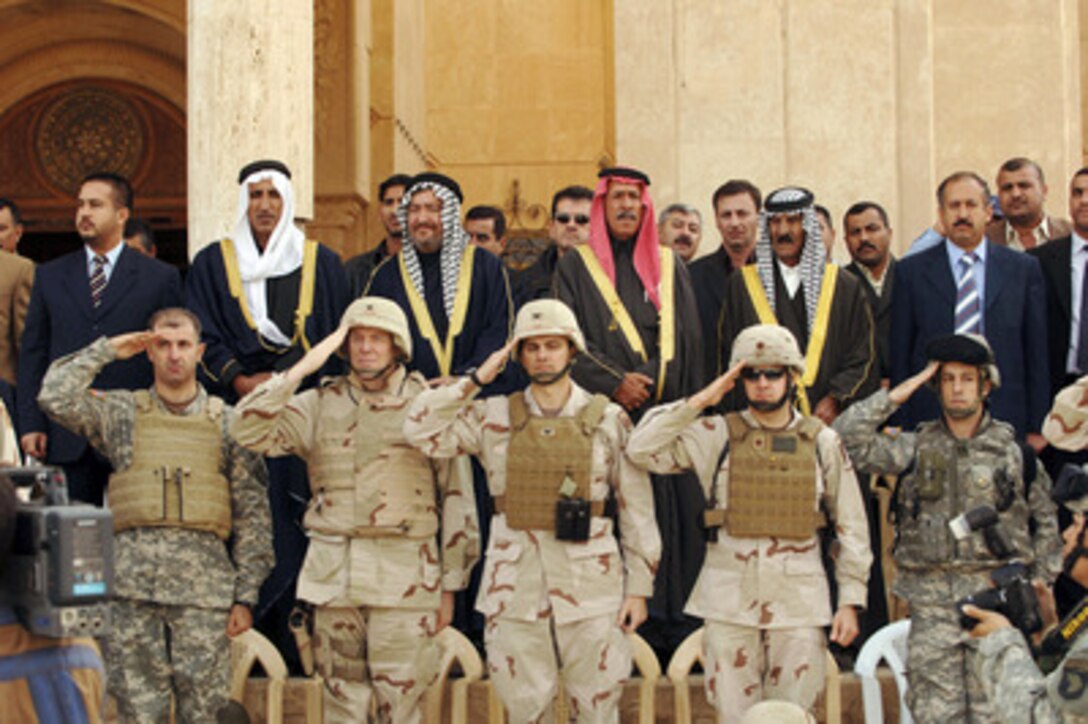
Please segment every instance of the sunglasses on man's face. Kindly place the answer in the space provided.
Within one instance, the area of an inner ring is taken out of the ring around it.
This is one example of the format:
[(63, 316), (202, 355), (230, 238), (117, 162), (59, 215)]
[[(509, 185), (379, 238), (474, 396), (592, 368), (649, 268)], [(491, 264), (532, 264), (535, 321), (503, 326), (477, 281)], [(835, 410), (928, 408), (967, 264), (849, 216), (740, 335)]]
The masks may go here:
[(782, 368), (774, 369), (758, 369), (746, 367), (741, 370), (741, 375), (744, 380), (754, 381), (761, 377), (769, 381), (776, 381), (783, 378), (786, 374), (786, 370)]
[(584, 214), (577, 214), (573, 215), (564, 213), (555, 215), (555, 221), (561, 224), (569, 224), (572, 220), (578, 225), (585, 225), (589, 223), (590, 217)]

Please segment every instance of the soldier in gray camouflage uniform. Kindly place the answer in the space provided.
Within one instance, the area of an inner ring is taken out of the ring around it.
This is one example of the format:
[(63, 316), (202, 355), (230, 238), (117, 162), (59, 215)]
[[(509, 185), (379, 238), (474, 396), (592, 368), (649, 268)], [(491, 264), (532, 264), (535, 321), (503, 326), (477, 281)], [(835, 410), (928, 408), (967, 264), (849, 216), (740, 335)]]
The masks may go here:
[[(990, 585), (990, 574), (1012, 558), (999, 558), (989, 549), (980, 530), (956, 538), (948, 524), (958, 516), (981, 505), (992, 508), (1015, 550), (1014, 558), (1028, 565), (1033, 577), (1051, 583), (1061, 567), (1057, 551), (1057, 518), (1050, 497), (1050, 481), (1042, 465), (1027, 465), (1010, 425), (991, 418), (986, 408), (987, 396), (1000, 382), (990, 346), (978, 335), (954, 335), (934, 340), (926, 350), (930, 361), (926, 368), (890, 391), (882, 390), (848, 409), (835, 423), (855, 465), (863, 472), (901, 475), (896, 494), (896, 531), (895, 558), (899, 572), (893, 590), (910, 603), (911, 629), (908, 644), (908, 703), (916, 722), (992, 721), (996, 713), (975, 672), (977, 645), (962, 631), (955, 602)], [(930, 379), (936, 385), (942, 409), (942, 419), (921, 424), (914, 433), (878, 429), (893, 412)]]
[[(116, 591), (112, 605), (113, 630), (104, 642), (109, 692), (116, 698), (121, 721), (156, 723), (168, 720), (173, 692), (178, 722), (211, 722), (227, 700), (230, 674), (229, 638), (250, 628), (259, 587), (273, 565), (264, 460), (238, 445), (227, 433), (232, 411), (217, 398), (208, 395), (194, 377), (202, 351), (199, 321), (185, 309), (170, 308), (154, 314), (146, 331), (99, 339), (90, 346), (53, 362), (44, 378), (39, 399), (42, 409), (59, 423), (90, 440), (115, 468), (108, 487), (109, 503), (114, 514)], [(108, 363), (146, 352), (154, 369), (154, 384), (149, 390), (100, 392), (89, 388), (98, 372)]]
[[(1043, 640), (1042, 651), (1049, 655), (1054, 650), (1064, 655), (1057, 667), (1047, 675), (1040, 669), (1024, 636), (1000, 613), (970, 607), (964, 611), (981, 622), (971, 631), (979, 639), (978, 673), (1002, 721), (1014, 724), (1044, 724), (1088, 721), (1088, 637), (1084, 630), (1088, 621), (1088, 596), (1058, 625), (1052, 594), (1047, 588), (1038, 589), (1041, 613), (1050, 626), (1038, 637)], [(1088, 527), (1085, 522), (1088, 511), (1088, 478), (1066, 479), (1062, 475), (1054, 491), (1054, 500), (1073, 512), (1072, 524), (1062, 533), (1064, 572), (1083, 587), (1088, 587)], [(1044, 425), (1043, 435), (1051, 445), (1064, 450), (1078, 452), (1088, 446), (1088, 376), (1060, 392)]]

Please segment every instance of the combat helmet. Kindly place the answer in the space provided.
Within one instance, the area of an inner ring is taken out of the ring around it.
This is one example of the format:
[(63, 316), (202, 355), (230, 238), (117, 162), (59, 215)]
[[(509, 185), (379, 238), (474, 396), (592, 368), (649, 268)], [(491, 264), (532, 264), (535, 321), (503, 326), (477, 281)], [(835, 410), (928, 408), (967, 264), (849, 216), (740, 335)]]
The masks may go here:
[[(932, 339), (926, 346), (926, 357), (929, 361), (946, 362), (957, 362), (981, 368), (995, 391), (1000, 385), (1000, 376), (992, 349), (987, 340), (981, 335), (972, 333), (946, 335)], [(935, 386), (937, 382), (935, 377), (931, 382)]]
[(517, 315), (512, 339), (515, 343), (515, 350), (520, 349), (520, 343), (529, 337), (542, 336), (563, 336), (570, 340), (579, 352), (585, 352), (584, 338), (573, 312), (565, 303), (554, 299), (533, 300), (524, 305)]
[(729, 364), (730, 368), (743, 361), (747, 366), (785, 366), (790, 368), (798, 375), (803, 375), (805, 371), (805, 363), (793, 334), (783, 326), (769, 324), (759, 324), (746, 327), (734, 340)]
[[(402, 353), (405, 361), (410, 361), (412, 354), (412, 343), (407, 319), (402, 309), (393, 301), (381, 297), (365, 296), (357, 299), (348, 306), (341, 319), (341, 326), (349, 330), (354, 327), (368, 327), (386, 331), (392, 335), (394, 344)], [(343, 356), (344, 347), (340, 351)]]

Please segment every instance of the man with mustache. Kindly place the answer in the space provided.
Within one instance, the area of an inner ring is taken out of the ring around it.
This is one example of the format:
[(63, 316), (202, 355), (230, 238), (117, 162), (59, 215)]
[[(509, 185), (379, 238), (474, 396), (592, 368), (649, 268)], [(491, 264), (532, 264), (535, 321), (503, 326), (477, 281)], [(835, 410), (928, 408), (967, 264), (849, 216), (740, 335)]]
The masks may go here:
[(550, 298), (554, 296), (553, 288), (556, 268), (560, 258), (576, 246), (586, 243), (589, 237), (589, 225), (593, 191), (581, 185), (572, 185), (559, 190), (552, 197), (550, 221), (548, 227), (548, 236), (551, 242), (532, 265), (512, 278), (516, 302), (519, 308), (526, 303), (535, 299)]
[(420, 371), (428, 380), (464, 374), (480, 365), (491, 353), (505, 344), (509, 335), (511, 298), (501, 260), (472, 244), (461, 224), (462, 191), (458, 183), (445, 175), (427, 172), (417, 175), (411, 180), (398, 211), (399, 224), (405, 231), (408, 243), (374, 270), (366, 294), (393, 299), (409, 318), (414, 353), (408, 369)]
[(660, 215), (658, 223), (658, 232), (661, 243), (675, 251), (685, 263), (691, 263), (698, 251), (702, 234), (702, 221), (700, 212), (694, 207), (687, 204), (674, 203), (665, 208)]
[[(1063, 219), (1047, 215), (1044, 208), (1047, 192), (1047, 187), (1043, 171), (1039, 164), (1029, 158), (1017, 157), (1005, 161), (1001, 166), (996, 177), (998, 209), (1001, 217), (997, 219), (998, 211), (986, 228), (986, 236), (994, 243), (1020, 251), (1041, 247), (1048, 242), (1067, 236), (1070, 232), (1070, 223)], [(907, 255), (918, 253), (939, 244), (944, 237), (943, 230), (939, 222), (932, 228), (928, 229), (913, 242)]]
[[(830, 424), (844, 408), (874, 387), (876, 357), (873, 344), (872, 315), (859, 280), (827, 261), (811, 191), (798, 187), (784, 187), (769, 194), (761, 220), (762, 234), (756, 246), (756, 262), (742, 268), (727, 281), (721, 324), (720, 360), (728, 360), (732, 343), (741, 330), (756, 323), (779, 324), (791, 330), (805, 356), (805, 373), (798, 390), (800, 409)], [(739, 409), (745, 403), (738, 393), (725, 398), (726, 409)]]
[[(24, 453), (46, 463), (64, 466), (72, 499), (99, 505), (111, 470), (109, 462), (89, 445), (87, 439), (47, 420), (37, 402), (42, 380), (51, 361), (87, 346), (101, 335), (114, 335), (145, 329), (152, 314), (160, 308), (176, 306), (181, 302), (181, 279), (176, 269), (131, 250), (123, 242), (123, 228), (132, 211), (133, 191), (126, 178), (110, 173), (95, 173), (85, 178), (80, 187), (74, 221), (84, 247), (38, 268), (28, 307), (17, 374), (20, 443)], [(132, 389), (151, 385), (153, 370), (145, 357), (116, 362), (100, 372), (93, 382), (96, 389)]]
[(1033, 160), (1017, 156), (1004, 162), (998, 172), (996, 180), (998, 199), (1004, 218), (990, 223), (986, 230), (986, 236), (997, 244), (1002, 244), (1019, 251), (1028, 250), (1041, 246), (1052, 240), (1064, 237), (1070, 233), (1069, 221), (1047, 215), (1044, 208), (1047, 192), (1047, 186), (1042, 168)]
[(890, 342), (891, 304), (896, 262), (890, 251), (892, 233), (886, 212), (879, 204), (869, 201), (861, 201), (851, 206), (844, 215), (843, 223), (846, 245), (853, 261), (846, 268), (861, 281), (872, 311), (875, 325), (875, 342), (878, 355), (879, 377), (885, 383), (890, 376)]
[[(586, 342), (586, 353), (574, 358), (573, 379), (590, 392), (606, 395), (625, 408), (634, 421), (657, 403), (678, 399), (699, 389), (703, 378), (697, 310), (686, 266), (671, 249), (659, 245), (647, 175), (632, 168), (618, 167), (601, 170), (591, 208), (589, 241), (566, 254), (559, 262), (556, 281), (558, 297), (574, 310)], [(698, 520), (703, 508), (703, 494), (694, 474), (688, 473), (675, 477), (653, 476), (655, 505), (664, 551), (650, 606), (650, 620), (640, 633), (659, 651), (670, 653), (698, 623), (683, 614), (684, 603), (701, 566), (705, 545)]]
[(759, 214), (762, 207), (762, 193), (753, 183), (742, 179), (732, 179), (721, 185), (714, 193), (712, 199), (716, 225), (721, 237), (721, 244), (715, 251), (694, 261), (689, 267), (702, 327), (705, 353), (704, 370), (708, 377), (724, 372), (718, 368), (718, 351), (721, 345), (719, 324), (727, 276), (752, 260), (759, 228)]
[[(1039, 452), (1046, 445), (1039, 432), (1050, 401), (1045, 284), (1038, 260), (987, 240), (984, 232), (992, 214), (987, 183), (974, 172), (961, 171), (944, 178), (937, 190), (938, 214), (947, 236), (941, 245), (904, 258), (897, 266), (892, 306), (891, 339), (891, 385), (896, 385), (926, 366), (925, 345), (933, 338), (951, 333), (983, 334), (993, 348), (1003, 383), (992, 395), (992, 415), (1013, 425), (1018, 435)], [(910, 429), (920, 421), (935, 418), (939, 410), (935, 395), (924, 390), (913, 396), (900, 410), (897, 422)]]
[[(186, 281), (186, 301), (203, 325), (202, 341), (207, 345), (200, 367), (208, 389), (232, 403), (242, 398), (263, 381), (297, 363), (306, 350), (336, 329), (349, 297), (346, 276), (338, 254), (316, 241), (307, 240), (296, 224), (290, 169), (278, 160), (261, 160), (246, 165), (239, 173), (237, 214), (231, 235), (205, 247), (195, 257)], [(257, 611), (258, 627), (277, 644), (294, 666), (294, 646), (285, 624), (293, 602), (294, 583), (307, 542), (298, 523), (309, 495), (305, 464), (294, 456), (268, 460), (270, 497), (277, 565), (263, 588)], [(308, 376), (301, 387), (313, 387), (321, 376), (340, 372), (339, 360), (333, 360), (320, 372)]]

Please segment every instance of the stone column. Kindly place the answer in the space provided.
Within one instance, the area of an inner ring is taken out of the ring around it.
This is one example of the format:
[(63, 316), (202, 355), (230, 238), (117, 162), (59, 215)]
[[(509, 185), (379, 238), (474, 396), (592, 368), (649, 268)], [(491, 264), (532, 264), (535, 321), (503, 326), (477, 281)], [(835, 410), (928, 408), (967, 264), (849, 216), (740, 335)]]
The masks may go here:
[(281, 159), (292, 169), (296, 217), (304, 219), (313, 217), (314, 155), (314, 3), (285, 0), (188, 0), (188, 247), (191, 256), (208, 243), (230, 232), (237, 209), (237, 172), (247, 162), (263, 158)]

